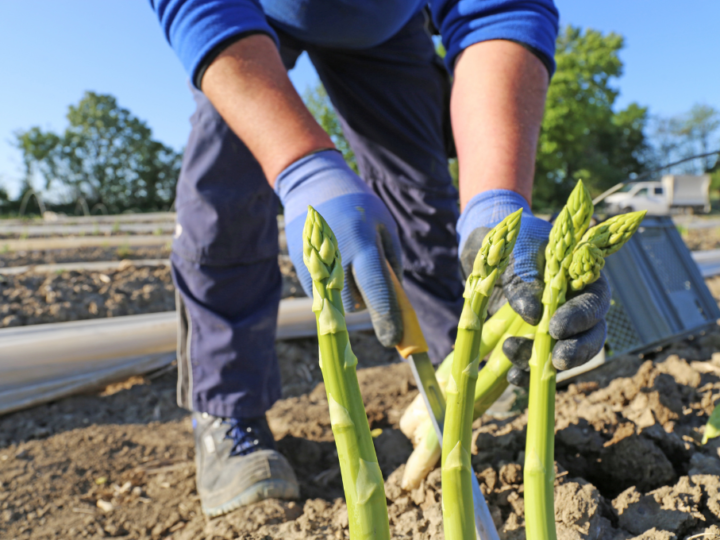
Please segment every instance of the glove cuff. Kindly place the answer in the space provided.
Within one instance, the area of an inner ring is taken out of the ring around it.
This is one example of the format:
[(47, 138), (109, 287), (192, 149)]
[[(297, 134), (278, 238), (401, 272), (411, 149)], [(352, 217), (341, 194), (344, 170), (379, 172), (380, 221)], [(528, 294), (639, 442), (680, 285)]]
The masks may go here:
[(472, 231), (480, 226), (490, 228), (495, 226), (507, 216), (521, 208), (523, 209), (523, 218), (532, 217), (533, 215), (528, 201), (521, 195), (511, 190), (499, 189), (484, 191), (472, 198), (464, 210), (457, 223), (457, 231), (460, 249), (461, 251), (465, 240)]
[(331, 149), (319, 151), (303, 157), (290, 165), (278, 175), (275, 183), (274, 190), (284, 206), (286, 223), (290, 221), (307, 210), (308, 205), (316, 206), (332, 198), (355, 193), (371, 193), (370, 188), (349, 167), (338, 150)]

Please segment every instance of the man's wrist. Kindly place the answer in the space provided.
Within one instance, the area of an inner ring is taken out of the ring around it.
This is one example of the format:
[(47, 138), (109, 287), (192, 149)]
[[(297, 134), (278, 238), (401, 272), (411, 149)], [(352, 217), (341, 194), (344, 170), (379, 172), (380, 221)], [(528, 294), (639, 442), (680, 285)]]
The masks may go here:
[(292, 84), (273, 40), (265, 34), (255, 34), (235, 42), (224, 49), (207, 68), (202, 80), (202, 90), (228, 125), (250, 150), (262, 168), (268, 182), (272, 187), (278, 175), (292, 163), (314, 151), (334, 146), (331, 139), (309, 112)]
[(479, 226), (493, 227), (503, 219), (512, 213), (522, 208), (524, 212), (523, 216), (532, 215), (530, 205), (526, 199), (520, 194), (514, 191), (505, 189), (495, 189), (482, 192), (473, 197), (468, 203), (459, 221), (459, 225), (468, 216), (475, 214), (479, 220), (485, 221)]
[(457, 231), (461, 244), (474, 229), (481, 227), (491, 228), (496, 225), (507, 216), (521, 208), (523, 209), (523, 217), (533, 216), (529, 202), (519, 193), (505, 189), (495, 189), (485, 191), (476, 195), (468, 202), (457, 223)]
[(316, 151), (297, 160), (280, 172), (275, 183), (274, 190), (285, 207), (287, 221), (306, 211), (308, 204), (315, 206), (334, 198), (357, 193), (372, 193), (369, 187), (350, 168), (344, 160), (340, 152), (334, 148)]

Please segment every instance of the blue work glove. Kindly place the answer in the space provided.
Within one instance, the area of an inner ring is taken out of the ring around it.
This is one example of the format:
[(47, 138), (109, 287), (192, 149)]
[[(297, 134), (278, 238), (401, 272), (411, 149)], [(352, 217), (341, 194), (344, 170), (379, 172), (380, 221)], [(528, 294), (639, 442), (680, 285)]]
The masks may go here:
[(348, 313), (368, 308), (377, 338), (385, 347), (391, 347), (400, 342), (403, 334), (402, 319), (387, 265), (386, 260), (400, 279), (402, 274), (400, 242), (395, 221), (380, 198), (349, 168), (338, 151), (326, 150), (305, 157), (292, 164), (279, 175), (276, 181), (275, 190), (283, 205), (286, 225), (285, 229), (290, 257), (298, 273), (301, 285), (308, 296), (312, 296), (312, 280), (303, 260), (302, 236), (308, 205), (313, 206), (329, 224), (338, 241), (345, 275), (345, 287), (342, 292), (344, 308)]
[[(466, 275), (471, 272), (475, 257), (487, 232), (509, 214), (523, 207), (520, 233), (507, 268), (497, 281), (497, 285), (515, 312), (530, 324), (537, 325), (542, 317), (543, 308), (541, 300), (544, 287), (543, 278), (545, 259), (545, 249), (552, 224), (533, 215), (528, 203), (521, 195), (509, 190), (490, 190), (477, 195), (468, 204), (458, 222), (461, 265)], [(553, 365), (560, 370), (569, 369), (585, 363), (597, 354), (603, 347), (607, 332), (605, 318), (610, 306), (611, 295), (608, 281), (603, 277), (579, 293), (568, 293), (568, 301), (557, 310), (550, 322), (550, 335), (557, 340), (552, 353)], [(509, 382), (522, 386), (527, 384), (528, 377), (527, 372), (532, 343), (524, 338), (509, 338), (503, 345), (503, 350), (514, 365), (508, 376)]]

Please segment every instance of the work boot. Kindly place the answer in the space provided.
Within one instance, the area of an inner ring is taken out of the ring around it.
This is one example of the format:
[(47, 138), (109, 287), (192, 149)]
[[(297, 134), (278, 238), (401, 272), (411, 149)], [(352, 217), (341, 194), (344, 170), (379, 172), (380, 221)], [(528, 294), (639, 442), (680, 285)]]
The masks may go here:
[(215, 417), (206, 413), (193, 413), (193, 423), (195, 439), (197, 478), (197, 490), (200, 496), (203, 511), (209, 518), (222, 515), (240, 507), (270, 498), (295, 499), (299, 497), (299, 486), (295, 475), (289, 463), (276, 449), (275, 443), (265, 417), (250, 419), (236, 419)]

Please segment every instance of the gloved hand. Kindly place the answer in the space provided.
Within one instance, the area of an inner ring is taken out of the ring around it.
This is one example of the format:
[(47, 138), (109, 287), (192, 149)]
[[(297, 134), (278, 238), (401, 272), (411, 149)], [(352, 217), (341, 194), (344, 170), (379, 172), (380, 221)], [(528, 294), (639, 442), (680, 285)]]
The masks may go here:
[(283, 171), (276, 180), (275, 190), (284, 207), (286, 237), (290, 256), (306, 294), (312, 297), (312, 280), (302, 258), (302, 235), (308, 205), (312, 205), (330, 225), (338, 240), (345, 276), (345, 287), (342, 292), (344, 308), (348, 313), (368, 308), (377, 338), (385, 347), (391, 347), (400, 342), (403, 332), (401, 315), (387, 266), (386, 259), (398, 277), (402, 275), (400, 243), (395, 222), (384, 204), (356, 174), (347, 166), (340, 153), (334, 150), (324, 150), (300, 159)]
[[(539, 218), (534, 217), (528, 203), (520, 194), (507, 190), (490, 190), (477, 195), (468, 203), (458, 223), (461, 265), (466, 275), (470, 273), (476, 255), (487, 232), (502, 219), (519, 208), (523, 208), (521, 230), (507, 268), (497, 281), (498, 286), (514, 311), (530, 324), (538, 325), (543, 311), (541, 300), (544, 287), (543, 278), (546, 246), (551, 224)], [(605, 317), (610, 307), (611, 293), (607, 280), (603, 277), (579, 293), (568, 292), (567, 302), (558, 309), (550, 322), (550, 335), (557, 340), (552, 352), (553, 365), (560, 371), (581, 365), (595, 356), (603, 347), (607, 332)], [(509, 372), (508, 379), (512, 384), (525, 385), (528, 379), (527, 369), (533, 342), (524, 338), (509, 338), (503, 345), (503, 350), (515, 366)]]

